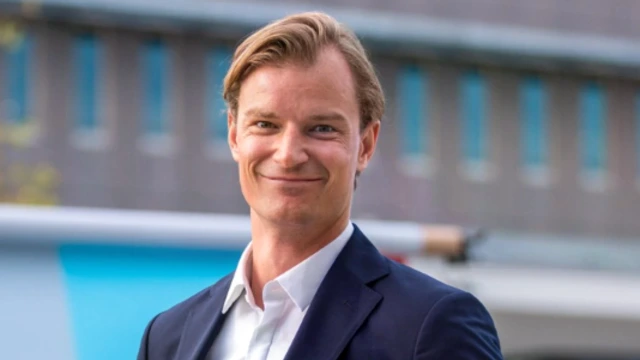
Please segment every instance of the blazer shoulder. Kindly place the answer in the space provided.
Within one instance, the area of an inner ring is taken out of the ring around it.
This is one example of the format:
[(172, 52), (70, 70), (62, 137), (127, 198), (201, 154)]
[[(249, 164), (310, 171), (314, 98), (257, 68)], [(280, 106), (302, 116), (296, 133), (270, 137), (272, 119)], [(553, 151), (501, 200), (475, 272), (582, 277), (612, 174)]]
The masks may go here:
[(461, 291), (411, 267), (401, 264), (382, 255), (378, 250), (359, 229), (356, 225), (351, 239), (341, 254), (343, 261), (349, 264), (349, 270), (357, 275), (366, 284), (385, 297), (386, 301), (396, 305), (410, 306), (414, 304), (422, 310), (431, 306), (439, 299), (453, 293), (457, 293)]
[(415, 299), (420, 302), (423, 306), (429, 304), (434, 305), (440, 300), (451, 295), (468, 293), (465, 291), (445, 283), (413, 268), (396, 262), (392, 260), (388, 260), (390, 269), (389, 276), (383, 279), (377, 289), (387, 293), (393, 290), (393, 293)]
[(423, 321), (420, 333), (416, 341), (415, 354), (422, 359), (482, 359), (503, 360), (500, 342), (495, 324), (490, 314), (481, 302), (470, 293), (461, 292), (446, 296), (438, 301)]
[(391, 270), (389, 278), (391, 291), (385, 291), (385, 297), (390, 297), (400, 310), (413, 315), (415, 329), (419, 329), (416, 335), (415, 354), (419, 354), (425, 359), (464, 359), (468, 358), (481, 359), (502, 359), (499, 340), (494, 321), (484, 304), (471, 293), (446, 284), (426, 274), (390, 260), (391, 264)]
[(149, 322), (145, 330), (140, 346), (138, 357), (139, 360), (166, 358), (173, 358), (177, 351), (180, 343), (183, 330), (193, 310), (202, 306), (205, 306), (212, 301), (219, 301), (218, 296), (226, 296), (226, 289), (232, 275), (228, 275), (217, 282), (213, 285), (206, 288), (185, 300), (158, 314)]
[(228, 284), (233, 274), (229, 274), (216, 282), (216, 283), (204, 289), (179, 303), (160, 313), (154, 318), (153, 327), (156, 328), (162, 328), (166, 326), (174, 327), (174, 326), (183, 324), (187, 319), (190, 311), (202, 303), (208, 301), (213, 296), (226, 296), (226, 292), (222, 288)]

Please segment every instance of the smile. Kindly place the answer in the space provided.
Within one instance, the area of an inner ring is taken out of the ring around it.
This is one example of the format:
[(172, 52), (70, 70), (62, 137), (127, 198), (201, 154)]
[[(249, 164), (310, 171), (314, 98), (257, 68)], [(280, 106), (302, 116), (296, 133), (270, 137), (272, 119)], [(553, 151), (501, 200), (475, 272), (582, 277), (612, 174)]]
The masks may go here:
[(320, 178), (309, 178), (287, 177), (282, 177), (262, 176), (265, 178), (269, 180), (274, 181), (288, 183), (309, 183), (319, 181), (322, 179)]

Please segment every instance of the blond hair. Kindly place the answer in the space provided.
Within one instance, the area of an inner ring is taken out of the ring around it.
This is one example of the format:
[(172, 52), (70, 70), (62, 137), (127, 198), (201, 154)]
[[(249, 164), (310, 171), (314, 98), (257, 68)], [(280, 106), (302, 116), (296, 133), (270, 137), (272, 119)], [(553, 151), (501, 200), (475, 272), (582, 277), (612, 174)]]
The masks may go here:
[(258, 30), (243, 41), (236, 49), (231, 66), (225, 78), (223, 95), (229, 110), (235, 117), (238, 107), (238, 99), (242, 82), (258, 67), (266, 65), (292, 63), (312, 66), (323, 47), (333, 46), (343, 55), (349, 66), (353, 77), (360, 114), (360, 126), (363, 130), (371, 121), (381, 120), (384, 112), (384, 97), (381, 85), (362, 45), (353, 32), (327, 14), (316, 12), (309, 12), (289, 16), (274, 22)]

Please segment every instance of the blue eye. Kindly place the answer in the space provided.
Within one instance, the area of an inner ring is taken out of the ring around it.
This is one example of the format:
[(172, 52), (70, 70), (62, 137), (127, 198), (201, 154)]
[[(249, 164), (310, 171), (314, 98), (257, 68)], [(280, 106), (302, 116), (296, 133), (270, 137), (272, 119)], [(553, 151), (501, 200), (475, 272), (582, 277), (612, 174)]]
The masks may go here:
[(334, 132), (335, 130), (334, 128), (328, 125), (319, 125), (315, 127), (314, 126), (314, 131), (321, 132)]
[(266, 121), (258, 121), (257, 123), (256, 121), (256, 126), (260, 128), (271, 128), (275, 126), (271, 123)]

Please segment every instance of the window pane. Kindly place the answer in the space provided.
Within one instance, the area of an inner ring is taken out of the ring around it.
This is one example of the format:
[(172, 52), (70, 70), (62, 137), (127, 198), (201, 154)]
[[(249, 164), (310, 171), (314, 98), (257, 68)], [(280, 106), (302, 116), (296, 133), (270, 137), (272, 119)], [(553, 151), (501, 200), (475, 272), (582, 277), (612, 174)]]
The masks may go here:
[(428, 147), (428, 119), (426, 109), (427, 76), (423, 70), (416, 66), (406, 66), (401, 69), (399, 77), (399, 87), (398, 100), (401, 125), (400, 138), (402, 153), (405, 155), (415, 155), (426, 154)]
[(547, 164), (548, 158), (548, 141), (546, 109), (546, 90), (540, 79), (536, 77), (527, 77), (521, 85), (520, 95), (521, 127), (522, 160), (525, 166), (542, 166)]
[(470, 71), (463, 75), (461, 92), (462, 98), (459, 103), (461, 107), (460, 112), (462, 119), (462, 152), (465, 161), (474, 162), (487, 161), (487, 154), (488, 134), (486, 120), (486, 104), (487, 98), (485, 84), (483, 77), (476, 71)]
[(92, 35), (84, 35), (75, 39), (74, 49), (75, 93), (74, 95), (76, 115), (75, 122), (76, 129), (87, 130), (94, 130), (97, 126), (98, 82), (100, 67), (97, 65), (100, 58), (100, 50), (96, 38)]
[(582, 90), (580, 96), (580, 109), (581, 157), (581, 163), (582, 169), (590, 172), (606, 170), (606, 143), (605, 102), (600, 86), (594, 83), (588, 83)]
[(30, 79), (29, 66), (31, 62), (33, 47), (33, 41), (30, 35), (26, 34), (24, 37), (9, 47), (6, 56), (6, 64), (5, 73), (7, 77), (7, 85), (6, 98), (4, 102), (4, 108), (5, 115), (8, 121), (16, 123), (22, 123), (26, 122), (30, 115), (29, 110)]
[(168, 131), (167, 96), (169, 74), (169, 70), (166, 46), (160, 41), (150, 41), (144, 45), (143, 62), (143, 83), (144, 99), (143, 116), (144, 132), (147, 134), (163, 134)]

